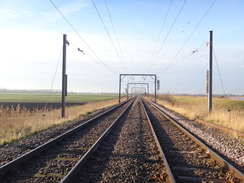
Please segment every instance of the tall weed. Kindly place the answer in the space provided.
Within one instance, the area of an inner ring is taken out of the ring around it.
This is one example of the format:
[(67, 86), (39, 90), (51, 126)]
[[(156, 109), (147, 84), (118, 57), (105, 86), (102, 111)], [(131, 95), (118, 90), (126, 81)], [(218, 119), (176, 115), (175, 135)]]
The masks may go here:
[(226, 98), (213, 98), (213, 105), (212, 112), (208, 115), (208, 101), (207, 97), (199, 96), (175, 96), (171, 95), (169, 96), (164, 96), (162, 95), (158, 97), (157, 102), (181, 114), (186, 116), (191, 119), (199, 119), (207, 121), (221, 125), (244, 133), (244, 101), (239, 101)]
[(2, 105), (0, 108), (0, 126), (1, 124), (0, 133), (0, 145), (6, 144), (15, 140), (29, 135), (56, 125), (70, 121), (78, 118), (84, 116), (83, 114), (87, 114), (99, 109), (107, 107), (116, 104), (118, 101), (118, 99), (114, 99), (110, 100), (95, 102), (91, 102), (84, 105), (79, 106), (67, 107), (66, 110), (66, 117), (61, 119), (61, 109), (56, 109), (52, 110), (50, 109), (46, 110), (37, 108), (31, 111), (25, 108), (18, 107), (15, 109), (12, 107), (8, 107), (4, 108)]

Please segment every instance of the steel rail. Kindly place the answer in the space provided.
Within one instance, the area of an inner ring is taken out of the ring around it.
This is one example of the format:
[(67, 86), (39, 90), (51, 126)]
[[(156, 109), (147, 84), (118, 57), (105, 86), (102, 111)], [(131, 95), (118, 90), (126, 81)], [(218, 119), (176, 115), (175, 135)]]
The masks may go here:
[(165, 169), (167, 176), (166, 178), (167, 182), (174, 183), (176, 182), (174, 178), (173, 174), (167, 160), (162, 148), (155, 132), (154, 128), (148, 115), (148, 112), (146, 111), (145, 104), (142, 99), (141, 101), (142, 105), (145, 115), (146, 113), (147, 120), (154, 138), (157, 145), (157, 147), (160, 153), (160, 157), (162, 158), (164, 163)]
[(120, 114), (108, 128), (101, 136), (92, 146), (84, 155), (76, 164), (68, 173), (62, 180), (61, 183), (68, 183), (72, 181), (75, 176), (79, 171), (82, 168), (92, 155), (102, 142), (105, 138), (110, 132), (115, 125), (121, 118), (130, 107), (135, 100), (136, 99), (133, 99), (123, 112)]
[(71, 129), (64, 133), (45, 143), (41, 145), (26, 153), (19, 157), (4, 165), (0, 167), (0, 177), (4, 176), (6, 173), (12, 170), (19, 165), (24, 162), (43, 151), (49, 147), (66, 138), (72, 134), (78, 131), (82, 128), (91, 123), (99, 118), (104, 116), (109, 113), (130, 101), (128, 100), (127, 100), (107, 110), (101, 114), (91, 119), (72, 129)]
[[(188, 136), (192, 139), (200, 146), (209, 153), (210, 156), (223, 166), (223, 168), (229, 172), (229, 180), (233, 182), (244, 182), (244, 174), (234, 167), (220, 156), (216, 153), (209, 147), (201, 142), (201, 141), (185, 128), (178, 123), (175, 119), (168, 114), (163, 111), (158, 105), (153, 102), (148, 100), (156, 110), (157, 110), (168, 119), (176, 126), (181, 130)], [(192, 179), (193, 181), (193, 178), (191, 177), (187, 177), (182, 176), (178, 177), (185, 181), (188, 180), (188, 181)]]

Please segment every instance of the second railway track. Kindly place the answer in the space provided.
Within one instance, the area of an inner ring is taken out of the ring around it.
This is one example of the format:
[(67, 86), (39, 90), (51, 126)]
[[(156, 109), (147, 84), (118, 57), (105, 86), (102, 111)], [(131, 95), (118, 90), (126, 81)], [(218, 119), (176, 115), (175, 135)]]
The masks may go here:
[(0, 182), (105, 182), (210, 182), (231, 182), (235, 183), (244, 182), (244, 175), (225, 161), (219, 157), (199, 141), (194, 139), (181, 129), (180, 125), (174, 124), (174, 120), (167, 117), (162, 112), (158, 106), (137, 96), (137, 99), (122, 105), (123, 107), (117, 108), (88, 124), (83, 126), (75, 133), (54, 144), (49, 145), (50, 147), (37, 153), (27, 160), (22, 159), (23, 164), (18, 163), (10, 165), (10, 163), (0, 167)]
[[(123, 111), (131, 103), (127, 102), (115, 107), (104, 113), (86, 122), (79, 126), (64, 133), (46, 143), (39, 146), (25, 154), (0, 167), (0, 175), (1, 179), (0, 182), (60, 182), (63, 178), (77, 162), (89, 149), (94, 143)], [(24, 164), (23, 166), (20, 164)]]
[(209, 147), (203, 143), (189, 131), (183, 127), (175, 120), (162, 111), (156, 104), (150, 102), (147, 108), (149, 115), (155, 129), (157, 136), (167, 158), (172, 171), (177, 182), (207, 182), (211, 183), (218, 182), (233, 182), (238, 183), (244, 181), (244, 174), (242, 173), (231, 165), (225, 160), (217, 154)]

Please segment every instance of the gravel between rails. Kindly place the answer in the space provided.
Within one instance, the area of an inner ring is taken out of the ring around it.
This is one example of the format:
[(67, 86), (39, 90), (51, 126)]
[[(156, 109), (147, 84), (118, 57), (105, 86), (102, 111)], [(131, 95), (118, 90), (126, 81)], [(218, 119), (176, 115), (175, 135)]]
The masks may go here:
[(91, 159), (80, 172), (74, 182), (80, 182), (84, 183), (99, 182), (164, 182), (164, 179), (162, 170), (163, 164), (162, 159), (158, 156), (159, 152), (157, 148), (149, 127), (145, 114), (142, 111), (142, 107), (138, 99), (136, 100), (126, 117), (125, 116), (107, 137), (105, 142), (97, 150)]
[(217, 153), (236, 168), (243, 173), (244, 173), (244, 139), (239, 139), (234, 137), (230, 134), (214, 128), (207, 126), (206, 126), (199, 122), (194, 120), (190, 120), (183, 116), (175, 112), (164, 107), (159, 105), (162, 110), (175, 119), (183, 126), (199, 137), (199, 139), (209, 146)]
[(201, 148), (180, 130), (166, 118), (151, 106), (149, 105), (147, 110), (149, 111), (149, 115), (151, 119), (157, 135), (166, 156), (173, 172), (176, 181), (178, 176), (184, 176), (195, 177), (202, 178), (200, 177), (209, 178), (218, 178), (223, 177), (222, 172), (218, 173), (222, 166), (216, 162), (212, 159), (210, 159), (206, 151)]

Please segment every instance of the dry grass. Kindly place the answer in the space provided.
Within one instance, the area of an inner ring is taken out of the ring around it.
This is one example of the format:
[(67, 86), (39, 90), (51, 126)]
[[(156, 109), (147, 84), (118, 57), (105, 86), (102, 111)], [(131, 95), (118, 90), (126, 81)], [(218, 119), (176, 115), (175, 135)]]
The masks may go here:
[(185, 96), (172, 96), (167, 95), (163, 96), (160, 96), (157, 102), (191, 119), (199, 119), (211, 122), (242, 132), (244, 132), (244, 101), (240, 101), (224, 98), (213, 98), (213, 107), (212, 111), (210, 115), (208, 115), (208, 110), (207, 97)]
[(4, 108), (0, 107), (0, 122), (1, 126), (0, 133), (0, 145), (2, 145), (27, 136), (36, 132), (46, 129), (50, 127), (76, 119), (92, 112), (96, 110), (110, 106), (116, 104), (118, 101), (118, 99), (112, 99), (112, 100), (93, 102), (80, 106), (68, 107), (66, 109), (66, 117), (61, 119), (61, 109), (47, 111), (46, 113), (43, 113), (43, 110), (36, 110), (32, 112), (24, 108), (25, 109), (16, 108), (18, 109), (8, 108)]

